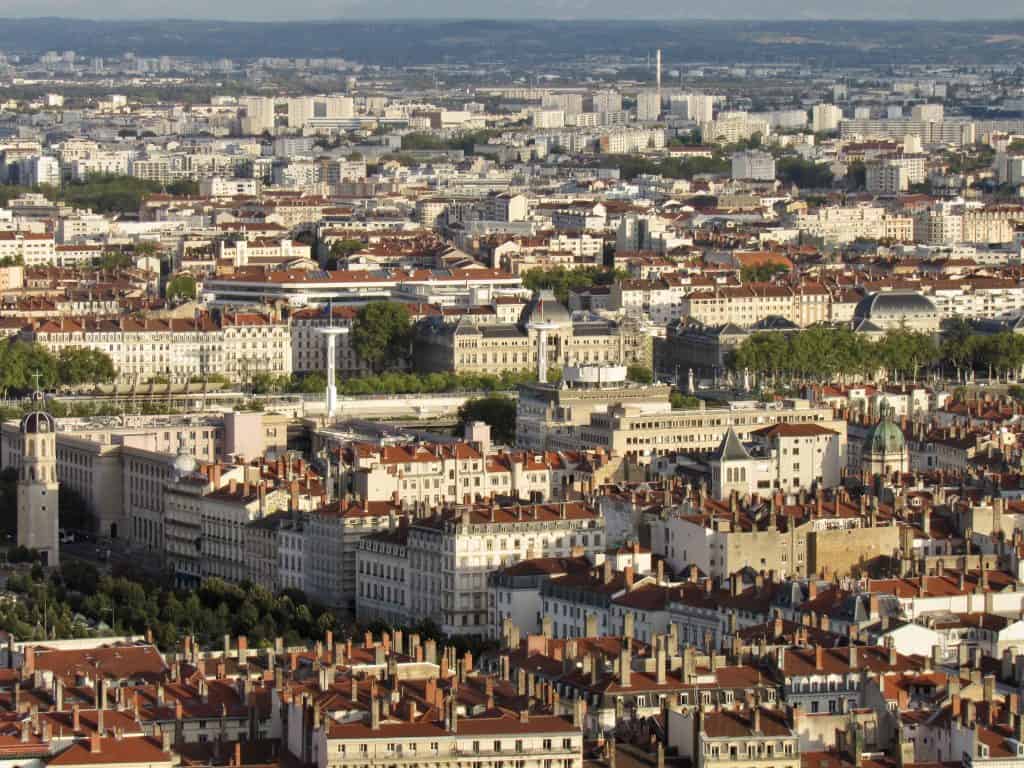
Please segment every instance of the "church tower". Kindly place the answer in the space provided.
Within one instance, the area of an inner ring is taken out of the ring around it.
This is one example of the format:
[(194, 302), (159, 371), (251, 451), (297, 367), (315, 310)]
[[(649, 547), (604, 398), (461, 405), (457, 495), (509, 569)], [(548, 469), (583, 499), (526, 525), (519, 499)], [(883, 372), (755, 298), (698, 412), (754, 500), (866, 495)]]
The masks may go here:
[(20, 425), (21, 441), (21, 457), (17, 487), (17, 545), (40, 551), (45, 566), (59, 566), (58, 500), (59, 486), (57, 478), (56, 451), (56, 433), (54, 419), (43, 410), (43, 393), (37, 390), (33, 396), (36, 408), (23, 418)]

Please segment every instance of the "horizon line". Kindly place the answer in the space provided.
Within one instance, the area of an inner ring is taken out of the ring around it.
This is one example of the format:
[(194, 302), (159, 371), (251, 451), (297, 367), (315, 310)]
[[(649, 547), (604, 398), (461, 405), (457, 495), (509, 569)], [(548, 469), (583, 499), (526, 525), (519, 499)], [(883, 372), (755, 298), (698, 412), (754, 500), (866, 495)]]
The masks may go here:
[(741, 23), (785, 24), (796, 23), (935, 24), (953, 24), (1024, 23), (1024, 13), (1020, 16), (975, 18), (955, 16), (923, 19), (910, 17), (832, 17), (828, 18), (808, 17), (773, 18), (750, 16), (741, 16), (725, 18), (703, 17), (678, 18), (669, 16), (580, 18), (548, 16), (514, 18), (508, 17), (443, 16), (439, 17), (394, 16), (361, 16), (337, 17), (232, 19), (215, 17), (184, 17), (162, 16), (116, 17), (77, 16), (73, 15), (0, 16), (0, 22), (49, 21), (84, 21), (100, 23), (146, 23), (169, 22), (244, 24), (304, 24), (358, 22), (417, 23), (482, 22), (519, 24), (517, 23), (550, 22), (588, 24), (611, 23), (628, 24), (651, 23), (713, 23), (718, 24)]

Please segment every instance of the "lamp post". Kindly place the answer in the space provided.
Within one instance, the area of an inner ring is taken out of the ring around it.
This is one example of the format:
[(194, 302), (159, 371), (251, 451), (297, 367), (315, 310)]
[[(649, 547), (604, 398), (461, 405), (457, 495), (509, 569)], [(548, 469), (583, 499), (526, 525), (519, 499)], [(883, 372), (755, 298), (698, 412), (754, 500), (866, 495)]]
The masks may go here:
[(330, 325), (318, 331), (326, 337), (326, 375), (327, 379), (325, 395), (327, 418), (333, 420), (337, 404), (336, 369), (336, 341), (338, 336), (348, 334), (349, 328)]
[(559, 326), (555, 323), (548, 321), (537, 321), (529, 323), (528, 328), (537, 331), (538, 350), (537, 369), (537, 379), (539, 383), (543, 383), (547, 382), (548, 362), (546, 343), (547, 337), (547, 332), (551, 330), (557, 330)]

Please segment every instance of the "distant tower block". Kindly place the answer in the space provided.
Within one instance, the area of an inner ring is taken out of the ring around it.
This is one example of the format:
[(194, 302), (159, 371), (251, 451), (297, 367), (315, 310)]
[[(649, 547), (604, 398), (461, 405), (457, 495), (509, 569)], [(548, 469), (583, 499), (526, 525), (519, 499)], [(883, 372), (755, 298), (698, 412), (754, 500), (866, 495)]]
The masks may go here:
[(662, 81), (662, 52), (659, 48), (656, 53), (656, 86), (660, 98)]
[(344, 327), (328, 326), (318, 331), (326, 337), (326, 409), (328, 419), (333, 419), (337, 405), (336, 368), (336, 340), (339, 335), (349, 334), (349, 329)]
[(33, 396), (36, 409), (24, 416), (20, 424), (21, 442), (21, 455), (17, 485), (17, 544), (40, 552), (45, 565), (52, 567), (59, 566), (59, 511), (58, 507), (59, 485), (57, 478), (56, 449), (56, 427), (54, 419), (43, 410), (43, 393), (37, 390)]

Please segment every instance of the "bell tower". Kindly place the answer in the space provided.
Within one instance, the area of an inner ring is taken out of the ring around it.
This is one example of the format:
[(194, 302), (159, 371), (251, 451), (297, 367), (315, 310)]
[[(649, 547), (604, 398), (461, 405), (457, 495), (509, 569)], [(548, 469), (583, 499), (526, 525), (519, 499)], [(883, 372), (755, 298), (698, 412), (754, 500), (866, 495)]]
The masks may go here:
[(57, 478), (55, 420), (43, 409), (44, 403), (43, 393), (37, 389), (33, 395), (34, 409), (23, 418), (20, 425), (21, 441), (21, 457), (18, 475), (17, 492), (17, 545), (41, 552), (44, 565), (53, 567), (59, 565), (58, 501), (59, 485)]

